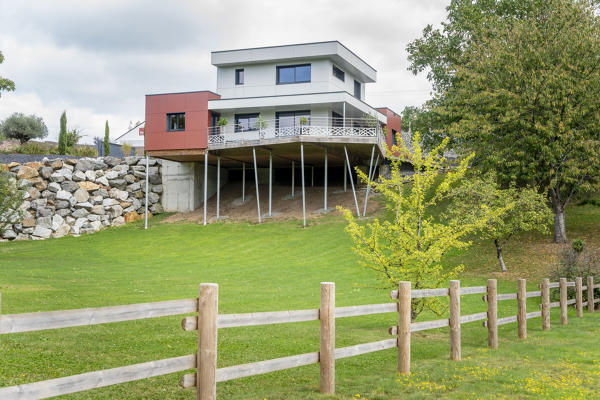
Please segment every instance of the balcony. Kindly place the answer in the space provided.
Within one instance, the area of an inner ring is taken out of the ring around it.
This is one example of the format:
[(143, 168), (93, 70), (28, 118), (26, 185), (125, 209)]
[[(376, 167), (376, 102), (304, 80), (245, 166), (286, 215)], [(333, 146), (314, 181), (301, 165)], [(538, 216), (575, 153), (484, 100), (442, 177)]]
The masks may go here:
[(378, 144), (382, 151), (385, 140), (385, 134), (379, 122), (374, 118), (312, 118), (301, 121), (259, 120), (250, 124), (229, 124), (224, 126), (208, 127), (208, 149), (219, 149), (260, 145), (306, 141), (311, 142), (353, 143)]

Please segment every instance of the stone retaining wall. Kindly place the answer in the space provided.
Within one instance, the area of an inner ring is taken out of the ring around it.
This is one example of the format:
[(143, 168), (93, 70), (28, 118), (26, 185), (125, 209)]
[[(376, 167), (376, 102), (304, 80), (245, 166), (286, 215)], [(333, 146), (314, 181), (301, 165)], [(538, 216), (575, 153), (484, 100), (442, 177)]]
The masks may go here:
[[(146, 173), (145, 158), (135, 157), (119, 158), (109, 156), (105, 157), (72, 159), (44, 159), (40, 162), (0, 164), (0, 171), (7, 170), (17, 181), (18, 186), (26, 192), (23, 206), (24, 219), (15, 223), (1, 234), (2, 239), (7, 240), (42, 239), (96, 232), (104, 227), (121, 225), (141, 218), (145, 210), (145, 179)], [(150, 159), (148, 175), (149, 183), (149, 211), (153, 214), (162, 213), (161, 198), (163, 190), (161, 172), (161, 160)]]

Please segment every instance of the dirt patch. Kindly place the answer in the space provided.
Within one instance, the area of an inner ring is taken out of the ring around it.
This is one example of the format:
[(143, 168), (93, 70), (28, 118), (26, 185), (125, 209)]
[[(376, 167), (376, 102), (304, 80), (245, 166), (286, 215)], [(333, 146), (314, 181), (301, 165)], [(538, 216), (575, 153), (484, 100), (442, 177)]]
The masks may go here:
[[(243, 221), (258, 222), (255, 185), (246, 184), (246, 195), (245, 202), (242, 202), (242, 184), (237, 182), (224, 186), (221, 191), (220, 214), (227, 221)], [(290, 186), (274, 185), (272, 189), (272, 217), (267, 219), (281, 220), (302, 218), (302, 198), (301, 187), (296, 187), (295, 195), (292, 199)], [(356, 208), (353, 193), (349, 184), (348, 189), (345, 193), (342, 186), (328, 186), (328, 203), (329, 213), (336, 212), (335, 208), (339, 205), (351, 209), (356, 215)], [(323, 213), (324, 199), (324, 187), (306, 187), (306, 210), (307, 218), (318, 218), (328, 213)], [(192, 212), (175, 214), (166, 218), (162, 222), (170, 223), (179, 221), (194, 222), (203, 222), (203, 207)], [(266, 220), (268, 213), (268, 185), (259, 185), (259, 197), (261, 209), (261, 216)], [(207, 214), (209, 222), (216, 223), (216, 195), (209, 199), (207, 206)], [(371, 192), (369, 196), (367, 215), (372, 215), (382, 208), (381, 203), (375, 199), (376, 195)], [(363, 211), (366, 187), (357, 188), (356, 194), (361, 215)]]

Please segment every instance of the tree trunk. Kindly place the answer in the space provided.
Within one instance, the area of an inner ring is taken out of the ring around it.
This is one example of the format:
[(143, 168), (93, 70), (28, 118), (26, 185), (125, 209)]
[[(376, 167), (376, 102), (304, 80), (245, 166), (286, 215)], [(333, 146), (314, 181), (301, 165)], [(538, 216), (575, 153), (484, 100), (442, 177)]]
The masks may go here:
[(557, 196), (553, 194), (552, 199), (552, 203), (554, 215), (554, 243), (566, 243), (567, 239), (565, 223), (565, 211), (564, 206), (557, 197)]
[(500, 267), (502, 272), (506, 272), (508, 270), (507, 269), (503, 260), (502, 251), (502, 246), (499, 242), (498, 239), (494, 239), (494, 243), (496, 247), (498, 262), (499, 260)]

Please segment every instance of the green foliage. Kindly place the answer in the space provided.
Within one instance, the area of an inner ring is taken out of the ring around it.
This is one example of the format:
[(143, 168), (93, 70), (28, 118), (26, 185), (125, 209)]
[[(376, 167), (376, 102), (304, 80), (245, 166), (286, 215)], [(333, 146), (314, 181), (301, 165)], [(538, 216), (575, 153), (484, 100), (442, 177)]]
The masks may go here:
[[(441, 221), (434, 216), (434, 209), (440, 208), (453, 186), (461, 184), (472, 156), (465, 158), (456, 168), (443, 173), (447, 166), (443, 154), (447, 144), (447, 139), (428, 154), (424, 154), (420, 145), (420, 135), (416, 132), (413, 139), (413, 153), (409, 152), (400, 139), (400, 146), (394, 146), (388, 152), (391, 170), (391, 178), (380, 177), (378, 181), (369, 181), (372, 188), (383, 195), (387, 203), (387, 208), (393, 215), (392, 219), (382, 221), (376, 219), (363, 225), (358, 223), (350, 210), (341, 209), (348, 224), (346, 229), (353, 241), (353, 249), (361, 258), (360, 264), (374, 271), (385, 287), (395, 289), (400, 281), (411, 281), (415, 289), (434, 288), (446, 285), (448, 280), (457, 276), (463, 267), (444, 268), (441, 264), (442, 256), (452, 249), (463, 249), (471, 245), (466, 236), (482, 228), (497, 211), (489, 209), (483, 204), (479, 220), (466, 220), (460, 216), (453, 216)], [(427, 309), (439, 314), (443, 308), (438, 298), (413, 299), (412, 308), (413, 319)], [(412, 162), (415, 172), (413, 176), (403, 176), (402, 171), (402, 161)], [(369, 182), (367, 175), (357, 168), (358, 177), (364, 182)], [(399, 154), (399, 158), (392, 155)]]
[(60, 128), (58, 142), (58, 153), (61, 154), (66, 154), (68, 146), (67, 145), (67, 122), (66, 111), (63, 111), (60, 118)]
[(67, 147), (67, 149), (70, 149), (77, 145), (79, 141), (84, 135), (82, 135), (80, 130), (76, 128), (73, 129), (68, 131), (67, 131), (65, 136), (65, 140)]
[(48, 130), (41, 117), (38, 117), (32, 114), (27, 116), (21, 113), (13, 113), (0, 124), (0, 132), (2, 132), (3, 136), (10, 139), (17, 139), (23, 144), (29, 140), (37, 138), (43, 138), (47, 136)]
[(309, 122), (307, 118), (303, 116), (304, 117), (300, 117), (299, 122), (300, 125), (303, 126), (308, 125)]
[(222, 117), (220, 117), (217, 122), (217, 126), (222, 127), (227, 125), (228, 124), (228, 120), (226, 118)]
[(259, 115), (257, 119), (257, 123), (256, 124), (257, 128), (261, 129), (266, 129), (268, 126), (268, 122), (262, 118), (262, 115)]
[(503, 259), (502, 251), (505, 244), (510, 238), (522, 232), (538, 231), (542, 233), (548, 233), (548, 226), (552, 220), (552, 213), (548, 207), (545, 196), (530, 188), (518, 189), (513, 185), (506, 189), (501, 189), (498, 184), (494, 173), (490, 172), (481, 177), (475, 177), (466, 180), (463, 185), (452, 190), (452, 205), (449, 210), (449, 214), (453, 219), (461, 216), (468, 222), (473, 223), (482, 219), (481, 213), (483, 209), (502, 209), (506, 212), (496, 214), (488, 219), (486, 224), (482, 226), (477, 233), (481, 239), (490, 240), (494, 242), (501, 270), (505, 273), (506, 269)]
[(581, 253), (583, 250), (585, 246), (585, 243), (583, 239), (576, 239), (572, 241), (572, 249), (577, 253)]
[(69, 155), (81, 157), (98, 157), (98, 152), (96, 148), (93, 146), (82, 145), (78, 146), (75, 146), (69, 149), (68, 154)]
[(21, 220), (24, 211), (20, 208), (23, 202), (24, 192), (18, 189), (16, 180), (7, 173), (0, 170), (0, 233), (6, 230), (8, 226)]
[(131, 152), (132, 147), (131, 145), (127, 143), (123, 143), (121, 146), (122, 151), (125, 156), (129, 156)]
[(105, 133), (103, 142), (104, 150), (104, 156), (106, 156), (110, 155), (110, 143), (109, 128), (108, 121), (106, 121), (105, 126)]
[[(14, 91), (15, 89), (15, 85), (13, 81), (6, 78), (4, 78), (0, 76), (0, 97), (2, 91)], [(0, 50), (0, 64), (2, 64), (4, 60), (4, 56)]]
[(23, 144), (18, 147), (14, 152), (19, 154), (38, 155), (54, 154), (55, 152), (53, 147), (45, 143), (31, 141)]
[(438, 109), (454, 122), (449, 129), (450, 133), (458, 138), (464, 148), (477, 153), (476, 164), (484, 170), (496, 171), (502, 184), (514, 182), (521, 187), (534, 186), (538, 191), (548, 193), (555, 215), (555, 242), (566, 242), (564, 212), (574, 195), (596, 188), (600, 181), (600, 137), (597, 132), (600, 122), (597, 101), (600, 96), (600, 70), (597, 65), (600, 52), (600, 20), (588, 2), (568, 0), (549, 0), (538, 6), (522, 18), (512, 19), (495, 17), (486, 19), (482, 27), (472, 31), (472, 41), (454, 68), (456, 72), (452, 87), (444, 94), (444, 105)]

